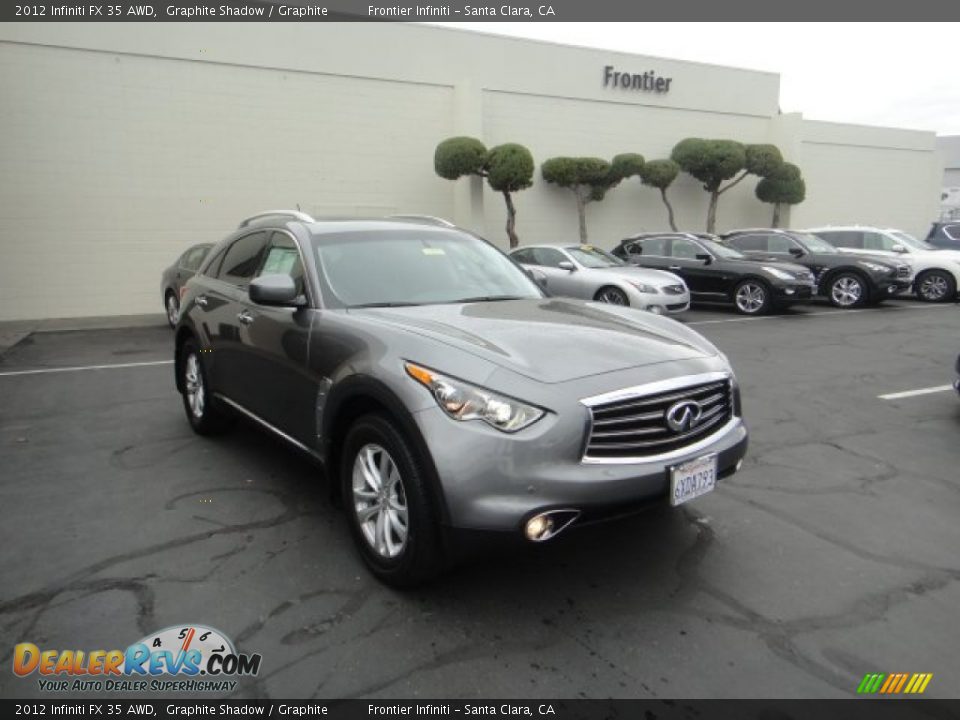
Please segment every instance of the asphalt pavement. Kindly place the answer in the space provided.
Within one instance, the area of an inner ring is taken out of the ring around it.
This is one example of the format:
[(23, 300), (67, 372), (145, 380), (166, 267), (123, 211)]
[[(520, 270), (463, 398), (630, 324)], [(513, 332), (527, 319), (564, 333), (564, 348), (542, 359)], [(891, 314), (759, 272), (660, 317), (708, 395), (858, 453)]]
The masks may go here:
[(245, 423), (226, 436), (208, 440), (190, 432), (172, 379), (172, 333), (163, 326), (31, 333), (0, 356), (0, 697), (42, 697), (35, 676), (23, 680), (10, 673), (13, 644), (28, 641), (45, 648), (120, 649), (152, 631), (182, 623), (205, 623), (230, 635), (240, 650), (264, 656), (258, 678), (242, 680), (232, 696), (288, 698), (851, 697), (867, 672), (932, 672), (927, 696), (956, 697), (959, 688), (957, 609), (960, 605), (960, 399), (949, 389), (960, 344), (960, 314), (956, 305), (933, 306), (897, 300), (876, 309), (841, 313), (819, 303), (778, 316), (746, 319), (721, 309), (689, 311), (683, 318), (728, 354), (739, 376), (752, 441), (743, 469), (712, 493), (677, 510), (661, 509), (611, 524), (571, 532), (546, 546), (471, 563), (414, 592), (388, 590), (367, 574), (352, 546), (341, 511), (330, 502), (322, 469)]

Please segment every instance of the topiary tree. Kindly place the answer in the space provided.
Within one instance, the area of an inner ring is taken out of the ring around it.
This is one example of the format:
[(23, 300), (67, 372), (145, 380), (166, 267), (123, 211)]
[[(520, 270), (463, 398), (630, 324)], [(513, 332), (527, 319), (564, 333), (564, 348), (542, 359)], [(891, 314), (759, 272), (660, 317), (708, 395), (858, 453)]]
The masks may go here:
[(434, 157), (435, 172), (441, 177), (452, 181), (469, 174), (486, 178), (490, 188), (504, 196), (507, 212), (506, 231), (511, 249), (519, 246), (519, 239), (516, 233), (516, 211), (512, 194), (532, 186), (535, 165), (531, 153), (522, 145), (511, 143), (500, 145), (488, 150), (482, 142), (476, 138), (460, 136), (446, 139), (437, 145)]
[[(731, 140), (711, 140), (699, 138), (688, 138), (675, 145), (670, 158), (679, 165), (681, 169), (703, 183), (703, 187), (710, 195), (706, 226), (708, 232), (715, 232), (717, 207), (720, 195), (736, 185), (751, 174), (763, 177), (775, 171), (783, 162), (781, 154), (775, 146), (767, 144), (747, 145)], [(723, 181), (734, 179), (724, 187)]]
[(675, 233), (678, 229), (675, 222), (675, 214), (666, 192), (681, 170), (677, 163), (669, 159), (661, 159), (647, 162), (640, 173), (641, 182), (645, 185), (658, 189), (663, 202), (667, 208), (669, 225)]
[(573, 191), (577, 204), (580, 242), (587, 243), (587, 234), (585, 212), (587, 203), (603, 200), (608, 190), (615, 186), (628, 177), (639, 175), (644, 163), (643, 156), (633, 153), (616, 155), (611, 163), (596, 157), (555, 157), (544, 162), (541, 167), (541, 174), (547, 182)]
[(763, 202), (773, 204), (772, 228), (779, 227), (782, 205), (795, 205), (804, 201), (806, 188), (800, 169), (792, 163), (785, 163), (759, 181), (755, 190), (756, 197)]

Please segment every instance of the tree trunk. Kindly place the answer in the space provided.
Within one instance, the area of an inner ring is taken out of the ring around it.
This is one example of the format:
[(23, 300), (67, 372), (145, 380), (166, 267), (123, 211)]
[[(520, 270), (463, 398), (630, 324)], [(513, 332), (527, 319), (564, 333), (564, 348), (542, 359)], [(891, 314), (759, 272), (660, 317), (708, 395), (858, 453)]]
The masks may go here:
[(576, 196), (579, 222), (579, 232), (581, 244), (587, 244), (587, 233), (585, 216), (586, 204), (581, 187), (577, 186), (574, 191)]
[(710, 192), (710, 198), (707, 217), (706, 230), (709, 233), (715, 233), (717, 207), (719, 196), (719, 192), (715, 190)]
[(519, 242), (518, 237), (515, 231), (515, 222), (516, 212), (511, 195), (508, 191), (503, 191), (503, 195), (506, 203), (507, 213), (506, 232), (508, 236), (510, 249), (518, 247)]
[(780, 219), (781, 213), (781, 203), (774, 203), (773, 208), (772, 224), (772, 228), (779, 228)]
[(677, 232), (677, 227), (675, 221), (674, 211), (671, 204), (668, 199), (665, 188), (661, 188), (660, 190), (663, 201), (668, 211), (668, 220), (672, 231)]

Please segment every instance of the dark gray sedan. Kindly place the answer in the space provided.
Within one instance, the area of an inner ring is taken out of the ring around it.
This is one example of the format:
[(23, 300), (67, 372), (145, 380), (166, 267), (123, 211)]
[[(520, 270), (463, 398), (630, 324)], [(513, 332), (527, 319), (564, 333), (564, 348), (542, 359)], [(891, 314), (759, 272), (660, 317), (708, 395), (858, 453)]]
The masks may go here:
[(174, 263), (163, 271), (161, 282), (161, 291), (167, 320), (171, 327), (175, 327), (178, 319), (182, 289), (186, 283), (197, 271), (213, 245), (212, 243), (203, 243), (192, 246), (182, 253)]
[(571, 527), (652, 504), (680, 505), (714, 489), (717, 481), (739, 469), (747, 443), (736, 380), (726, 357), (698, 333), (670, 319), (618, 306), (547, 296), (516, 264), (494, 246), (448, 224), (424, 220), (318, 222), (292, 211), (251, 218), (213, 249), (198, 275), (188, 282), (176, 335), (175, 376), (189, 424), (201, 435), (223, 430), (237, 414), (248, 418), (325, 465), (342, 498), (359, 551), (376, 577), (394, 585), (411, 585), (438, 573), (469, 539), (497, 537), (532, 543), (547, 541)]

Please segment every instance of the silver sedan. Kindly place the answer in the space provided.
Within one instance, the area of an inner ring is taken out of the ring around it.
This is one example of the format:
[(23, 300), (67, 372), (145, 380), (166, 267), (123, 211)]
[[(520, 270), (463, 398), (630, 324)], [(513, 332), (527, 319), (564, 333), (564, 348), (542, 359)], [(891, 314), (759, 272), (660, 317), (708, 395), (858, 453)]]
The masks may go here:
[(511, 257), (532, 272), (536, 279), (552, 294), (629, 306), (659, 314), (677, 313), (688, 309), (690, 301), (689, 289), (681, 278), (669, 272), (628, 265), (618, 258), (598, 248), (588, 245), (555, 246), (551, 245), (530, 245), (511, 251)]

